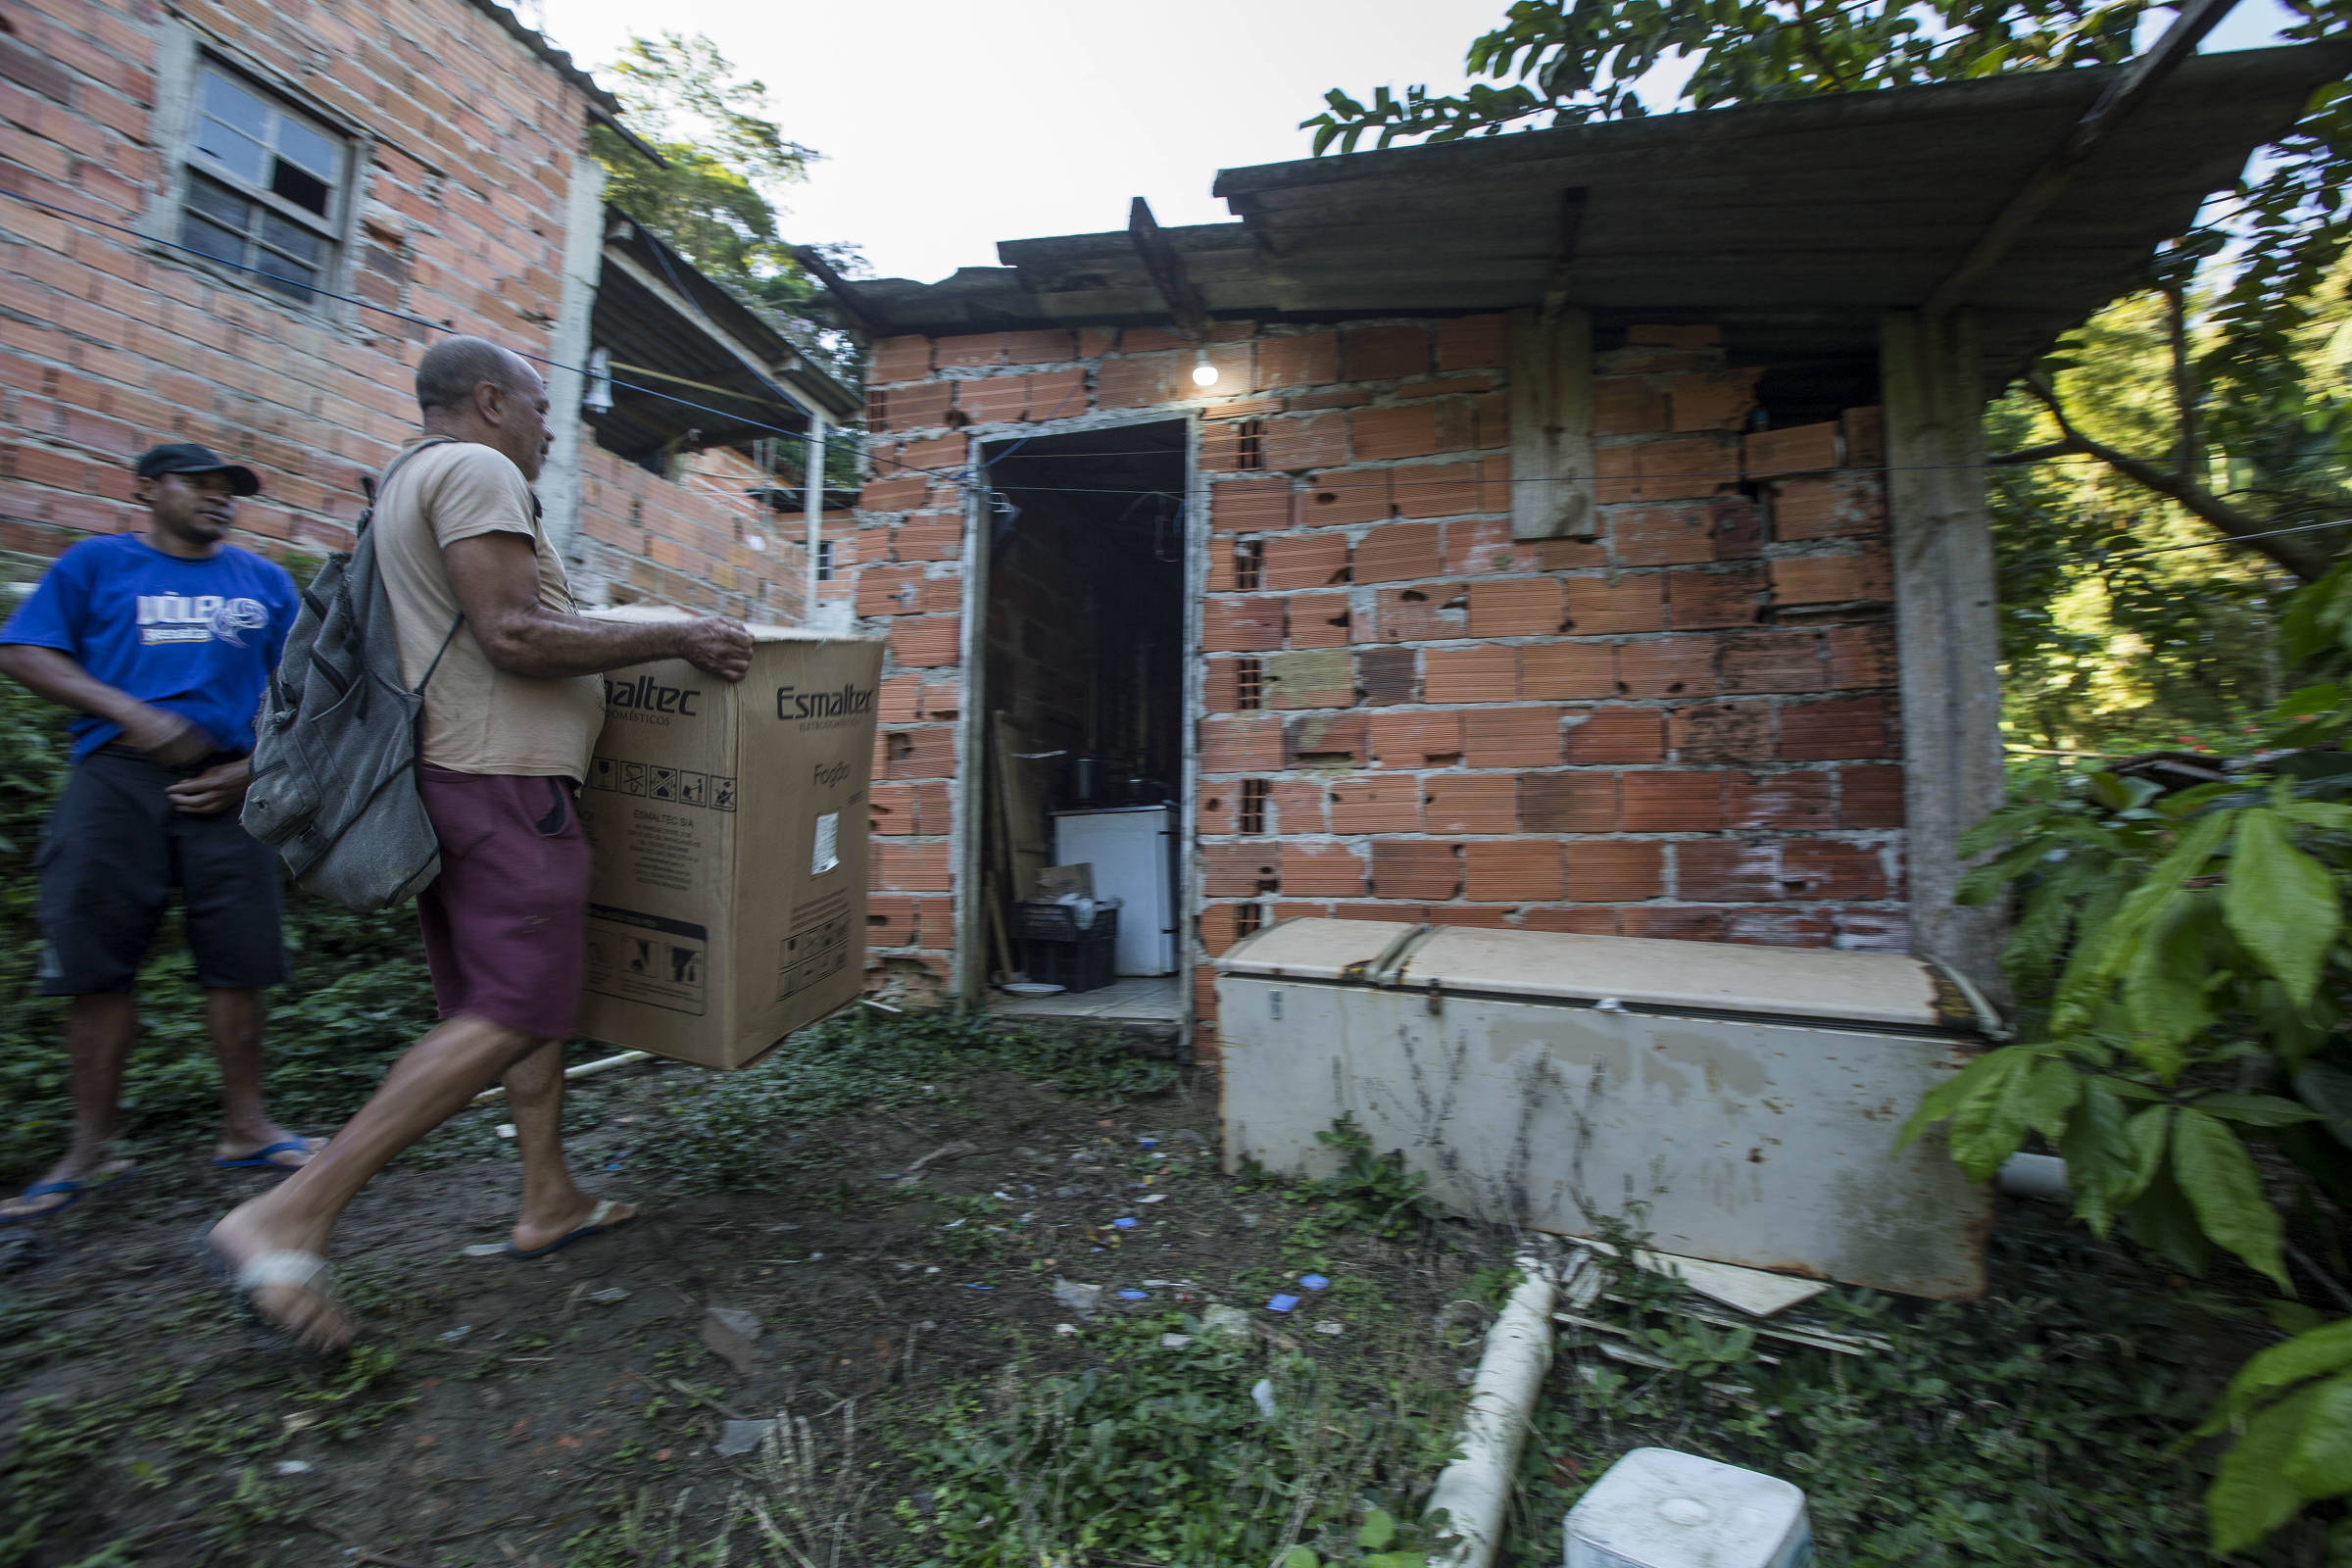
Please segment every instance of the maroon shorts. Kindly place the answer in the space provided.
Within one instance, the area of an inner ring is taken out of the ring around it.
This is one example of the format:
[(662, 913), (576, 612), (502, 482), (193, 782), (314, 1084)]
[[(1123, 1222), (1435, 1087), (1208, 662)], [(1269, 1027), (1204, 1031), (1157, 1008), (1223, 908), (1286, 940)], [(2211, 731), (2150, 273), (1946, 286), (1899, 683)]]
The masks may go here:
[(575, 1031), (586, 971), (586, 924), (592, 859), (569, 781), (554, 777), (466, 774), (427, 765), (419, 771), (420, 796), (440, 841), (441, 874), (418, 898), (420, 925), (441, 1017), (470, 1014), (541, 1039), (567, 1040)]

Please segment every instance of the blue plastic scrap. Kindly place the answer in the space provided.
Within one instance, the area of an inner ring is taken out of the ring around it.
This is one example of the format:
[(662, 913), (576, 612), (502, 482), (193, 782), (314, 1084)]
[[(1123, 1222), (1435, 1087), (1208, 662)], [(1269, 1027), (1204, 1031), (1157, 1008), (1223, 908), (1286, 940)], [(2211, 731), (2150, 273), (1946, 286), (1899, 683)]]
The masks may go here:
[(1148, 1298), (1148, 1293), (1142, 1290), (1126, 1289), (1115, 1293), (1120, 1299), (1139, 1300)]
[(1124, 1229), (1130, 1229), (1138, 1227), (1139, 1221), (1132, 1217), (1121, 1217), (1113, 1220), (1112, 1225), (1117, 1228)]
[(1296, 1295), (1277, 1294), (1266, 1303), (1269, 1310), (1280, 1313), (1287, 1313), (1295, 1309), (1299, 1303), (1300, 1298)]
[(1324, 1276), (1310, 1273), (1299, 1276), (1298, 1283), (1306, 1290), (1316, 1292), (1326, 1289), (1331, 1282)]

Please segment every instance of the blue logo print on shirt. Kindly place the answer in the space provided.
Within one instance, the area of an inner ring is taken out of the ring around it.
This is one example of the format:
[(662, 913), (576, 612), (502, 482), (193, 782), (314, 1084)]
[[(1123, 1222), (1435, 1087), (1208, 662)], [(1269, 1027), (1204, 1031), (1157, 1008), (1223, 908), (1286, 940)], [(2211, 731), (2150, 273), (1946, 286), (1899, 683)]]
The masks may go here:
[(246, 645), (239, 633), (266, 629), (270, 622), (268, 607), (249, 597), (190, 596), (172, 594), (151, 595), (137, 595), (136, 615), (142, 645), (206, 642), (218, 639), (241, 648)]

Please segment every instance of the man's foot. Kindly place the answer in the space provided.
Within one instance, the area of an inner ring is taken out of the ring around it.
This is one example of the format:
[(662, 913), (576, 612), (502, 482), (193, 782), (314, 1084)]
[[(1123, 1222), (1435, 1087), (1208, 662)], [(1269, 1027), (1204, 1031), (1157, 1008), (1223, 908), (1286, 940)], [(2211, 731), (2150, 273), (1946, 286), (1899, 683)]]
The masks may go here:
[(0, 1203), (0, 1224), (12, 1224), (58, 1212), (77, 1202), (85, 1194), (113, 1183), (131, 1170), (133, 1162), (119, 1159), (92, 1164), (70, 1154), (20, 1196)]
[(511, 1233), (507, 1255), (522, 1258), (543, 1256), (575, 1242), (620, 1225), (638, 1217), (640, 1210), (636, 1205), (590, 1199), (585, 1194), (579, 1195), (580, 1207), (548, 1223), (529, 1216), (519, 1220)]
[(250, 1203), (231, 1211), (209, 1232), (208, 1244), (234, 1289), (256, 1314), (307, 1348), (323, 1351), (339, 1349), (351, 1341), (355, 1329), (331, 1298), (326, 1265), (315, 1243), (300, 1237), (273, 1238), (261, 1223), (243, 1217)]
[(323, 1138), (297, 1138), (272, 1128), (261, 1138), (247, 1139), (223, 1136), (217, 1145), (212, 1164), (221, 1169), (299, 1169), (326, 1145)]

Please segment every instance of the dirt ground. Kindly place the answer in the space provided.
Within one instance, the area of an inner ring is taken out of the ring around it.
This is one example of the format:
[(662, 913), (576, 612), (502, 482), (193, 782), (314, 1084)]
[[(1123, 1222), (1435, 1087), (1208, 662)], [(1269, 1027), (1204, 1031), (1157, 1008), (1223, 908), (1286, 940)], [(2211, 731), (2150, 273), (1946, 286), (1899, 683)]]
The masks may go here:
[[(655, 1066), (613, 1075), (574, 1094), (570, 1146), (586, 1186), (651, 1205), (641, 1221), (532, 1263), (463, 1256), (466, 1245), (503, 1240), (518, 1170), (487, 1108), (442, 1138), (443, 1162), (397, 1164), (357, 1200), (342, 1231), (339, 1279), (368, 1327), (357, 1354), (332, 1364), (300, 1356), (242, 1322), (201, 1264), (197, 1238), (250, 1184), (203, 1165), (198, 1128), (178, 1168), (154, 1163), (56, 1221), (0, 1238), (0, 1565), (345, 1562), (419, 1568), (647, 1560), (614, 1545), (655, 1507), (708, 1530), (760, 1458), (712, 1451), (725, 1420), (792, 1414), (831, 1446), (855, 1414), (862, 1483), (849, 1560), (897, 1561), (908, 1546), (893, 1512), (908, 1493), (907, 1448), (933, 1434), (942, 1402), (1009, 1366), (1045, 1371), (1085, 1361), (1088, 1338), (1056, 1331), (1084, 1320), (1052, 1298), (1056, 1276), (1102, 1286), (1106, 1311), (1161, 1312), (1224, 1301), (1250, 1308), (1267, 1335), (1345, 1356), (1354, 1320), (1401, 1313), (1423, 1324), (1501, 1251), (1462, 1226), (1424, 1227), (1411, 1243), (1386, 1244), (1356, 1230), (1324, 1241), (1333, 1285), (1319, 1295), (1292, 1283), (1299, 1252), (1279, 1196), (1239, 1186), (1216, 1171), (1213, 1091), (1196, 1084), (1115, 1109), (998, 1073), (941, 1088), (937, 1102), (774, 1130), (810, 1157), (760, 1191), (664, 1190), (631, 1152), (668, 1134), (662, 1103), (692, 1070)], [(752, 1314), (760, 1332), (747, 1343), (704, 1343), (708, 1307)], [(1286, 1285), (1302, 1303), (1279, 1318), (1263, 1304)]]

